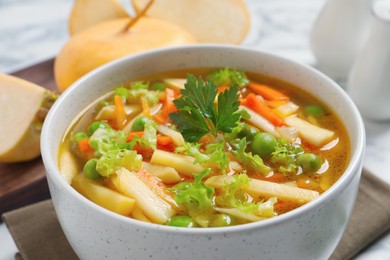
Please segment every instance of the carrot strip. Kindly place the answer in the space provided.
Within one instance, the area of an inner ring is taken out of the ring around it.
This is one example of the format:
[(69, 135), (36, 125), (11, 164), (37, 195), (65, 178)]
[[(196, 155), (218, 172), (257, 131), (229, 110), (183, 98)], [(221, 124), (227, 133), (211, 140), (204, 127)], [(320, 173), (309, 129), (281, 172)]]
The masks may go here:
[(261, 95), (262, 96), (266, 99), (271, 100), (281, 100), (288, 101), (289, 99), (290, 98), (279, 91), (272, 88), (268, 86), (260, 84), (253, 82), (251, 82), (246, 86), (250, 89), (257, 94)]
[(141, 98), (141, 103), (143, 111), (143, 114), (147, 117), (151, 117), (150, 109), (147, 99), (144, 97)]
[(169, 114), (176, 111), (177, 109), (173, 102), (175, 98), (175, 93), (173, 89), (167, 88), (165, 89), (166, 93), (166, 97), (164, 105), (162, 111), (162, 116), (166, 119), (168, 118)]
[(173, 143), (173, 139), (169, 136), (157, 136), (157, 144), (164, 145), (168, 145), (172, 143)]
[(160, 124), (164, 124), (166, 122), (166, 118), (162, 115), (161, 114), (161, 113), (154, 115), (152, 118), (154, 121)]
[(225, 85), (221, 85), (223, 86), (219, 86), (218, 89), (218, 94), (222, 93), (223, 92), (228, 89), (229, 89), (229, 86)]
[(244, 105), (251, 109), (265, 118), (273, 124), (273, 125), (278, 126), (285, 126), (286, 124), (283, 119), (279, 117), (276, 113), (263, 102), (257, 99), (256, 95), (252, 93), (251, 93), (246, 97), (246, 101)]
[(87, 139), (83, 139), (78, 142), (78, 147), (80, 151), (80, 152), (85, 153), (94, 152), (94, 150), (89, 144), (89, 138), (85, 138)]
[(165, 145), (157, 144), (157, 149), (159, 150), (163, 150), (169, 152), (174, 152), (176, 150), (176, 146), (172, 143), (171, 144)]
[(143, 158), (143, 159), (150, 160), (154, 152), (154, 150), (152, 148), (148, 147), (149, 148), (143, 147), (138, 143), (137, 143), (133, 146), (133, 150), (137, 152), (137, 154), (141, 154)]
[(131, 132), (128, 134), (127, 141), (128, 142), (132, 141), (134, 138), (138, 137), (142, 137), (144, 134), (144, 132), (142, 131), (138, 132)]
[(122, 129), (126, 120), (126, 115), (123, 103), (122, 101), (122, 97), (119, 95), (115, 95), (114, 98), (115, 108), (116, 122), (116, 126), (118, 129)]
[(287, 101), (276, 100), (272, 100), (270, 101), (266, 101), (266, 103), (269, 107), (274, 108), (276, 108), (282, 105), (286, 104)]

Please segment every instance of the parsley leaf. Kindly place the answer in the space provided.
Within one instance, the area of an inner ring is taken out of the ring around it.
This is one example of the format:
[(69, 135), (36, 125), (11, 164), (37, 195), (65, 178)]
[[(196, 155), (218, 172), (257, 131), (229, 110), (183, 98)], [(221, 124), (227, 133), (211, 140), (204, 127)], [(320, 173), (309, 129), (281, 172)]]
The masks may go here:
[(179, 112), (171, 113), (170, 118), (178, 127), (186, 141), (191, 142), (196, 142), (203, 136), (210, 133), (215, 136), (217, 136), (218, 131), (228, 133), (232, 132), (232, 128), (236, 127), (241, 115), (237, 112), (239, 107), (238, 96), (238, 88), (234, 85), (222, 93), (218, 97), (218, 104), (215, 104), (214, 101), (217, 95), (217, 89), (213, 81), (204, 82), (199, 76), (198, 80), (192, 75), (188, 75), (186, 84), (184, 89), (181, 90), (181, 97), (173, 101)]

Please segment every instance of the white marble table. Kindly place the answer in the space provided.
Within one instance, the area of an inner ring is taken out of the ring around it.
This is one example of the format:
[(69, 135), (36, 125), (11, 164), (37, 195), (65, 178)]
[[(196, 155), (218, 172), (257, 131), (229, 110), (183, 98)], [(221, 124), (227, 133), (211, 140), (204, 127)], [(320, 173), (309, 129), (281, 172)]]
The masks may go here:
[[(0, 72), (11, 72), (46, 59), (55, 56), (68, 37), (67, 30), (67, 20), (73, 0), (0, 0)], [(311, 28), (325, 0), (276, 0), (272, 1), (262, 0), (247, 0), (253, 18), (251, 31), (244, 45), (278, 54), (308, 64), (314, 64), (314, 59), (310, 51), (308, 39)], [(365, 120), (367, 135), (367, 150), (364, 165), (370, 170), (385, 181), (390, 183), (390, 172), (386, 169), (390, 169), (390, 123), (376, 123)], [(356, 259), (390, 259), (390, 232), (359, 255)], [(14, 254), (18, 251), (4, 224), (0, 224), (0, 260), (14, 259)], [(128, 0), (121, 0), (131, 12)]]

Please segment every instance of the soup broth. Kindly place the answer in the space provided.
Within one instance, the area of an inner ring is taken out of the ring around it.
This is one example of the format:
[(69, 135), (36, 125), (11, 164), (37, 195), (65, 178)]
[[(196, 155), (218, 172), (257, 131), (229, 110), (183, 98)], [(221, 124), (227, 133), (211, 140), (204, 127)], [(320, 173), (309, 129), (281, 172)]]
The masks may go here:
[(59, 165), (62, 175), (76, 190), (95, 203), (119, 214), (143, 221), (181, 227), (221, 227), (259, 221), (281, 215), (313, 200), (332, 186), (344, 172), (349, 161), (350, 149), (349, 137), (343, 124), (334, 112), (312, 95), (286, 82), (254, 73), (249, 73), (225, 68), (211, 70), (199, 69), (188, 71), (177, 71), (155, 75), (125, 83), (94, 102), (77, 117), (64, 136), (59, 153)]

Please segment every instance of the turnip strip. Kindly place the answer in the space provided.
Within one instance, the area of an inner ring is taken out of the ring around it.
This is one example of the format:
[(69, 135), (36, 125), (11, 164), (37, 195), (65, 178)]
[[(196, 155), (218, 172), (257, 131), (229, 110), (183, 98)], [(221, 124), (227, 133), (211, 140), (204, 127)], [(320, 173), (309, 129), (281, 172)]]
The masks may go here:
[(147, 218), (151, 220), (155, 223), (162, 224), (168, 221), (170, 217), (174, 214), (174, 211), (170, 204), (166, 202), (156, 194), (138, 177), (137, 173), (129, 171), (125, 168), (121, 168), (121, 169), (117, 171), (117, 176), (113, 177), (113, 182), (117, 189), (121, 192), (127, 196), (134, 198), (136, 201), (136, 205), (140, 208)]
[(298, 111), (299, 108), (300, 107), (291, 101), (279, 106), (274, 111), (280, 116), (284, 118), (290, 116), (294, 114)]
[(280, 127), (276, 127), (276, 131), (279, 133), (280, 137), (285, 139), (288, 143), (291, 143), (295, 141), (298, 136), (298, 132), (296, 128), (294, 127), (289, 127), (284, 126)]
[(186, 79), (176, 78), (167, 78), (162, 81), (170, 87), (180, 90), (185, 88), (185, 84), (187, 80)]
[(158, 178), (162, 181), (167, 184), (173, 184), (178, 182), (182, 179), (181, 178), (178, 173), (175, 169), (171, 167), (158, 165), (146, 162), (142, 162), (142, 167), (148, 172), (152, 175)]
[[(113, 105), (107, 105), (109, 106), (104, 106), (99, 112), (95, 118), (95, 120), (106, 120), (113, 119), (115, 116), (115, 106)], [(141, 111), (141, 107), (138, 105), (126, 105), (125, 107), (124, 105), (124, 110), (127, 116), (131, 116)]]
[(194, 162), (195, 158), (188, 156), (165, 151), (161, 150), (156, 150), (153, 154), (150, 161), (151, 163), (165, 166), (169, 166), (173, 168), (183, 175), (190, 177), (192, 177), (194, 173), (198, 173), (204, 169), (201, 165), (197, 164), (194, 164)]
[[(315, 191), (294, 187), (287, 185), (265, 181), (255, 179), (251, 178), (249, 185), (243, 188), (247, 193), (253, 197), (277, 197), (278, 199), (291, 201), (303, 204), (308, 202), (318, 197), (319, 193)], [(204, 183), (215, 188), (219, 188), (223, 186), (227, 183), (234, 182), (234, 176), (224, 176), (221, 175), (217, 176), (213, 176), (209, 178)]]
[(241, 105), (239, 108), (242, 110), (246, 111), (250, 116), (250, 117), (247, 121), (249, 122), (256, 127), (275, 136), (275, 137), (279, 137), (279, 135), (276, 130), (274, 125), (271, 123), (266, 119), (252, 110), (246, 107)]
[(174, 144), (179, 147), (184, 145), (185, 143), (185, 141), (181, 133), (170, 128), (166, 126), (162, 125), (158, 125), (157, 131), (164, 135), (168, 136), (172, 138)]
[(151, 222), (142, 211), (138, 206), (135, 206), (131, 214), (131, 217), (138, 220), (151, 223)]
[(75, 159), (73, 154), (68, 150), (65, 151), (61, 153), (60, 152), (59, 165), (60, 173), (67, 183), (71, 184), (71, 183), (73, 179), (76, 175), (78, 171), (77, 163)]
[(334, 132), (317, 126), (295, 116), (293, 116), (285, 119), (286, 123), (290, 126), (294, 127), (298, 130), (298, 134), (305, 140), (311, 144), (316, 146), (320, 146), (330, 142), (334, 135)]
[(127, 216), (131, 213), (133, 209), (135, 204), (135, 200), (110, 189), (101, 185), (94, 181), (90, 180), (83, 176), (77, 176), (73, 181), (72, 185), (76, 190), (95, 203), (109, 210), (117, 213), (121, 215)]

